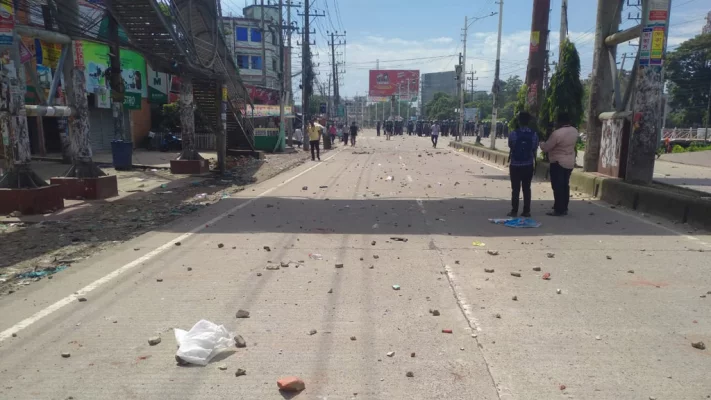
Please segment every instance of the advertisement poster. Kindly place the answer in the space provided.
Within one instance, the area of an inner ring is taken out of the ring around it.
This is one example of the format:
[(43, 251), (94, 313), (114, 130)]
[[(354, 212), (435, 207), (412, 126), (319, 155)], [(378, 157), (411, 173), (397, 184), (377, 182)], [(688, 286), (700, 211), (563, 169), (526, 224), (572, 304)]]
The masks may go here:
[(403, 100), (416, 98), (419, 92), (420, 70), (370, 70), (369, 81), (369, 91), (368, 95), (371, 97), (382, 97), (399, 96)]
[[(125, 87), (125, 93), (124, 106), (128, 109), (141, 109), (141, 98), (147, 97), (148, 92), (146, 81), (147, 73), (145, 60), (139, 53), (129, 50), (121, 49), (120, 56), (122, 76)], [(82, 41), (82, 48), (84, 60), (87, 85), (87, 92), (92, 93), (97, 93), (100, 88), (105, 88), (110, 91), (110, 83), (108, 78), (106, 72), (109, 67), (109, 47), (104, 44), (86, 41)]]
[(181, 87), (181, 83), (180, 78), (176, 75), (171, 75), (170, 78), (169, 101), (169, 103), (174, 103), (179, 101), (179, 97)]
[(250, 98), (254, 104), (276, 105), (279, 104), (279, 91), (265, 88), (263, 88), (247, 84), (245, 86), (249, 93)]
[(538, 31), (533, 31), (531, 32), (530, 43), (530, 50), (528, 50), (532, 53), (536, 52), (539, 50), (540, 42), (540, 32)]
[(13, 3), (4, 1), (0, 5), (0, 45), (12, 45), (14, 42), (14, 16)]
[(155, 71), (149, 66), (147, 66), (148, 79), (148, 100), (150, 103), (163, 104), (168, 103), (169, 85), (169, 76), (165, 73)]
[(58, 44), (49, 43), (38, 39), (34, 39), (34, 45), (37, 61), (37, 63), (47, 66), (51, 68), (57, 68), (59, 60), (61, 54), (62, 46)]
[[(255, 104), (254, 107), (253, 114), (251, 108), (251, 107), (245, 111), (245, 115), (256, 118), (263, 117), (280, 117), (280, 107), (277, 105), (261, 105)], [(293, 111), (291, 106), (285, 106), (285, 116), (292, 116)]]

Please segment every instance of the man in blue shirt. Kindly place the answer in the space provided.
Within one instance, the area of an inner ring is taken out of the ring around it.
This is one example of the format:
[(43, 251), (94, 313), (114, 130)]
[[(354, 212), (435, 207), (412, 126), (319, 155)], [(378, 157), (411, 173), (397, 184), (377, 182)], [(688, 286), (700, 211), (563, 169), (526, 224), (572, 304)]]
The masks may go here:
[(531, 183), (534, 173), (534, 165), (538, 144), (538, 138), (536, 133), (528, 127), (531, 117), (527, 112), (520, 112), (517, 117), (519, 124), (519, 128), (510, 133), (508, 140), (508, 144), (510, 149), (510, 177), (512, 189), (512, 196), (511, 200), (512, 208), (509, 217), (517, 217), (519, 208), (519, 195), (522, 188), (523, 190), (524, 203), (522, 217), (530, 217), (531, 205)]

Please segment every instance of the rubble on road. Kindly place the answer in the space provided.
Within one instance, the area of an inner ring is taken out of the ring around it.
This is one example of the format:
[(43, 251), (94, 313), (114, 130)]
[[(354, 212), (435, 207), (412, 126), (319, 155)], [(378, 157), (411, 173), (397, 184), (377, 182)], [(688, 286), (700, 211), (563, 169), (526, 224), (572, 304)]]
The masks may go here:
[(148, 342), (150, 346), (154, 346), (160, 343), (161, 343), (161, 337), (159, 336), (154, 336), (150, 338), (149, 337)]
[(493, 273), (496, 271), (492, 268), (486, 268), (483, 270), (487, 273)]
[(438, 310), (434, 309), (430, 309), (429, 312), (432, 316), (440, 316), (440, 312)]
[(235, 376), (238, 377), (243, 376), (247, 374), (246, 370), (241, 368), (238, 368), (236, 372), (235, 371)]
[(249, 318), (250, 316), (250, 312), (245, 310), (239, 309), (236, 314), (236, 318)]
[(68, 358), (72, 355), (68, 352), (62, 352), (61, 355), (62, 358)]
[(700, 342), (692, 342), (691, 345), (693, 348), (701, 350), (705, 350), (706, 348), (705, 344), (703, 342), (699, 341)]
[(409, 370), (406, 374), (406, 377), (414, 377), (414, 373), (410, 371)]
[(510, 275), (516, 277), (521, 277), (521, 274), (517, 272), (511, 272)]
[(247, 347), (246, 341), (244, 339), (241, 335), (236, 335), (234, 338), (235, 346), (238, 348), (243, 348)]
[(277, 381), (277, 383), (279, 390), (287, 392), (299, 392), (305, 390), (305, 385), (304, 381), (299, 378), (294, 376), (289, 377), (282, 378)]

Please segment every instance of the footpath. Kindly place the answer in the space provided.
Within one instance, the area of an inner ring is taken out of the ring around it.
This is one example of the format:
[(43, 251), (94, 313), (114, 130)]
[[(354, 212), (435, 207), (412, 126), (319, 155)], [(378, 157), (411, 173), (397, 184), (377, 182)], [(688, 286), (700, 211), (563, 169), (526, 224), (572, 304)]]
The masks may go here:
[[(678, 223), (685, 223), (702, 229), (711, 229), (711, 195), (707, 196), (705, 192), (693, 190), (683, 186), (673, 186), (664, 182), (657, 182), (657, 173), (655, 168), (655, 182), (648, 186), (630, 184), (622, 180), (596, 173), (586, 173), (577, 168), (571, 175), (571, 189), (604, 201), (616, 206), (620, 206), (646, 213), (663, 217)], [(477, 146), (471, 141), (460, 142), (450, 141), (449, 146), (461, 151), (469, 153), (483, 159), (488, 162), (504, 166), (508, 166), (509, 160), (508, 152), (490, 149), (487, 142)], [(539, 162), (536, 167), (535, 176), (542, 180), (549, 180), (549, 164), (544, 162)], [(679, 169), (684, 170), (688, 167), (680, 165)]]
[[(119, 196), (102, 200), (64, 199), (65, 208), (52, 213), (41, 215), (22, 215), (15, 213), (0, 217), (0, 252), (3, 256), (0, 262), (0, 295), (14, 292), (19, 287), (28, 285), (67, 267), (98, 252), (119, 244), (218, 202), (254, 183), (265, 181), (304, 162), (308, 156), (307, 152), (297, 150), (291, 153), (266, 155), (265, 159), (255, 159), (250, 157), (228, 158), (229, 173), (223, 176), (209, 174), (198, 176), (172, 175), (169, 170), (169, 160), (176, 158), (174, 153), (138, 151), (134, 153), (134, 170), (120, 171), (110, 167), (111, 154), (97, 154), (94, 159), (106, 174), (117, 176)], [(48, 181), (52, 177), (63, 175), (69, 166), (57, 161), (33, 161), (32, 168), (39, 176)], [(214, 163), (215, 153), (202, 152), (203, 157)], [(54, 157), (43, 157), (50, 160)]]

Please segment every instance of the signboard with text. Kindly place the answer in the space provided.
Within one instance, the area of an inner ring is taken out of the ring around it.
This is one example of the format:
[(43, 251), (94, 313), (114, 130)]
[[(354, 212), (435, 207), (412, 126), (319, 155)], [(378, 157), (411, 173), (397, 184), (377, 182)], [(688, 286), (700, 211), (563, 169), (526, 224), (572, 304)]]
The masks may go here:
[(646, 22), (642, 28), (642, 33), (640, 39), (640, 58), (639, 65), (643, 67), (648, 66), (662, 66), (665, 53), (667, 30), (667, 23), (669, 15), (670, 0), (649, 0), (648, 10)]
[(402, 100), (417, 98), (419, 91), (419, 86), (420, 74), (419, 70), (370, 70), (369, 79), (369, 91), (368, 95), (372, 98), (378, 98), (395, 96), (399, 96)]

